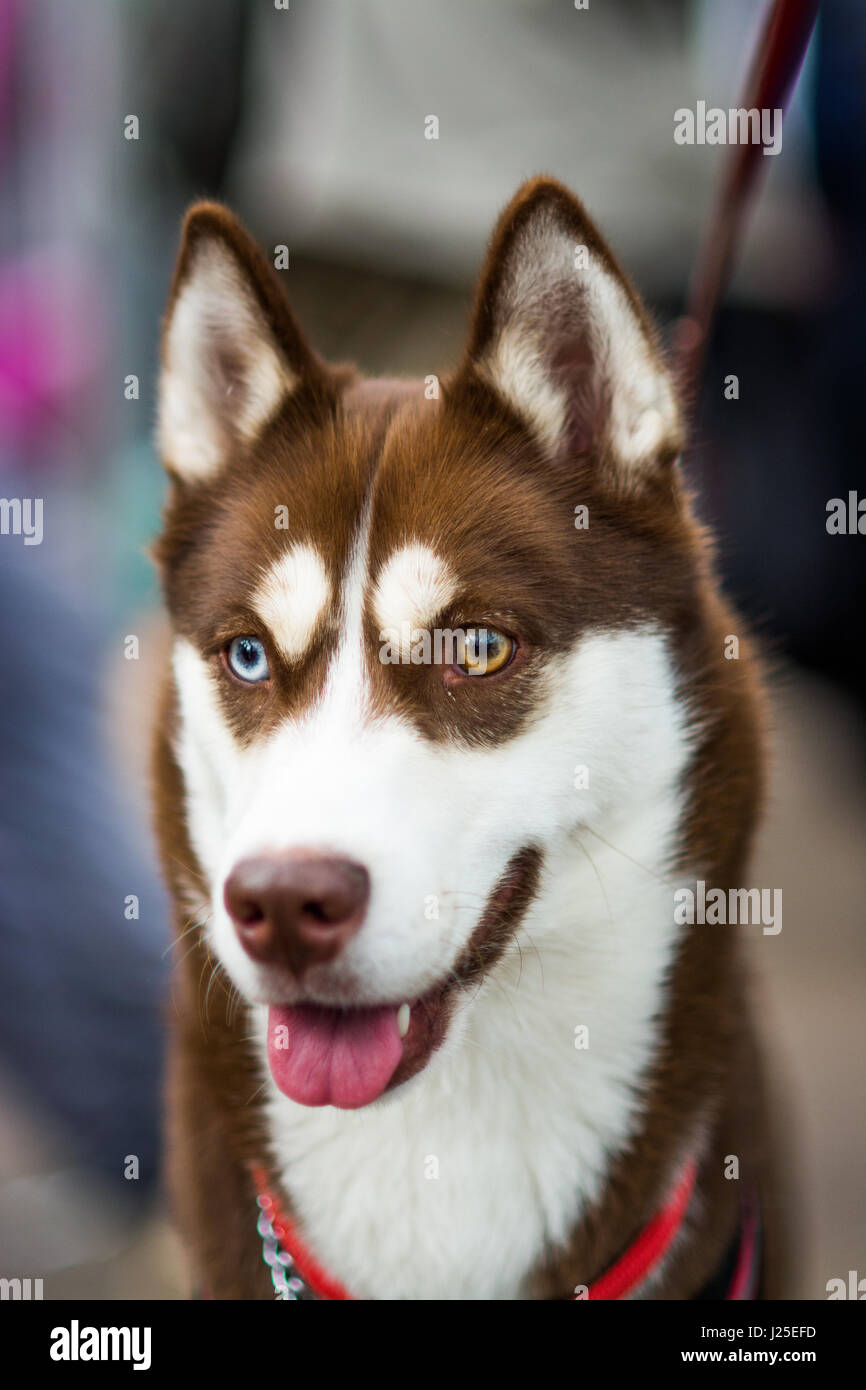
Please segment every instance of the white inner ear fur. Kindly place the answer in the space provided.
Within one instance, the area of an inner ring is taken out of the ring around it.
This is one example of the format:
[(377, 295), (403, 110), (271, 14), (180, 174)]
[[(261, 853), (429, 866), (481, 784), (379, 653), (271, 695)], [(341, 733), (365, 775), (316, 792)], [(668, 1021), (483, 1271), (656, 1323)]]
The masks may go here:
[(411, 649), (411, 628), (427, 628), (452, 599), (456, 591), (456, 580), (447, 563), (428, 546), (415, 542), (398, 549), (391, 555), (380, 573), (373, 596), (373, 611), (381, 629), (396, 633), (405, 657)]
[[(212, 476), (224, 461), (231, 437), (249, 442), (272, 415), (285, 395), (293, 389), (298, 379), (274, 343), (235, 257), (216, 239), (199, 247), (189, 275), (175, 302), (165, 336), (165, 359), (160, 382), (157, 442), (166, 465), (182, 476), (196, 480)], [(237, 382), (224, 371), (224, 351), (230, 352), (243, 388), (231, 399)]]
[(489, 356), (481, 363), (481, 373), (532, 427), (547, 450), (554, 453), (563, 438), (567, 408), (566, 394), (554, 385), (540, 340), (519, 323), (512, 323), (504, 326), (498, 333)]
[(331, 599), (332, 586), (322, 558), (314, 548), (307, 544), (296, 544), (275, 563), (265, 577), (253, 600), (253, 606), (267, 625), (276, 644), (284, 656), (290, 660), (298, 658), (306, 649)]
[[(597, 402), (607, 402), (600, 422), (601, 440), (624, 468), (637, 470), (651, 462), (665, 441), (678, 441), (679, 417), (671, 382), (631, 305), (624, 289), (587, 247), (588, 264), (577, 263), (578, 242), (548, 209), (532, 219), (513, 247), (499, 294), (494, 339), (478, 367), (483, 376), (526, 421), (549, 452), (556, 452), (562, 444), (571, 405), (567, 374), (554, 368), (555, 355), (571, 342), (585, 341), (591, 361), (591, 393)], [(585, 398), (587, 383), (576, 381), (572, 389)]]

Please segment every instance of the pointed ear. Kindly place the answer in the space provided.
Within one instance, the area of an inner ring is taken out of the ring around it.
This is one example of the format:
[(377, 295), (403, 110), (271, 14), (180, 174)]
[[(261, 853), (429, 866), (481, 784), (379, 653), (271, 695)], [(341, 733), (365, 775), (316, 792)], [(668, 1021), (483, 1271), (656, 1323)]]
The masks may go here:
[(270, 266), (240, 222), (222, 205), (204, 202), (191, 207), (184, 221), (180, 248), (163, 329), (158, 411), (158, 445), (168, 471), (183, 480), (195, 481), (214, 476), (235, 446), (250, 442), (292, 393), (305, 382), (325, 378), (325, 368), (306, 344)]
[(457, 378), (482, 380), (515, 411), (551, 458), (590, 452), (627, 487), (674, 459), (682, 447), (682, 427), (671, 376), (662, 361), (650, 323), (637, 295), (577, 199), (562, 184), (541, 178), (524, 185), (500, 218), (480, 281), (468, 351)]

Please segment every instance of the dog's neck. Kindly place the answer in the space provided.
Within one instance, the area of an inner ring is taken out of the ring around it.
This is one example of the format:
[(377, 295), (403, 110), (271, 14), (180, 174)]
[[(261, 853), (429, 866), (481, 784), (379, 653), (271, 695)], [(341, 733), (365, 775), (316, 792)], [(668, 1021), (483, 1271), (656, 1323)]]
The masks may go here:
[[(623, 821), (573, 835), (548, 860), (542, 891), (517, 938), (424, 1074), (374, 1107), (358, 1112), (299, 1107), (277, 1092), (268, 1078), (267, 1116), (272, 1159), (314, 1253), (355, 1297), (393, 1299), (519, 1299), (545, 1251), (566, 1244), (587, 1209), (603, 1194), (610, 1167), (641, 1124), (639, 1091), (656, 1055), (665, 981), (676, 947), (672, 882), (667, 873), (682, 811), (678, 795), (650, 796)], [(597, 1272), (575, 1270), (575, 1280)]]

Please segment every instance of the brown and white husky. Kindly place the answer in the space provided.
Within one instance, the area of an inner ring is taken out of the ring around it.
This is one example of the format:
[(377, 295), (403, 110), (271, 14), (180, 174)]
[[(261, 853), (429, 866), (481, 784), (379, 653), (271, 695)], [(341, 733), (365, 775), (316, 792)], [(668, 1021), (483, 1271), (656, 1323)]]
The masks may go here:
[[(175, 644), (155, 748), (156, 818), (164, 868), (174, 894), (179, 945), (169, 1109), (171, 1185), (198, 1283), (216, 1298), (480, 1299), (743, 1296), (743, 1226), (762, 1178), (762, 1107), (736, 927), (683, 922), (676, 895), (699, 882), (727, 892), (744, 884), (761, 790), (760, 699), (748, 643), (718, 594), (707, 538), (694, 520), (678, 464), (684, 433), (672, 378), (639, 298), (578, 201), (561, 185), (543, 178), (524, 185), (500, 218), (483, 268), (464, 359), (443, 381), (366, 380), (352, 368), (327, 366), (308, 345), (267, 262), (230, 211), (205, 202), (188, 213), (164, 327), (158, 439), (171, 486), (157, 553)], [(640, 1278), (604, 1282), (637, 1249)], [(717, 1284), (726, 1261), (741, 1270), (739, 1295)]]

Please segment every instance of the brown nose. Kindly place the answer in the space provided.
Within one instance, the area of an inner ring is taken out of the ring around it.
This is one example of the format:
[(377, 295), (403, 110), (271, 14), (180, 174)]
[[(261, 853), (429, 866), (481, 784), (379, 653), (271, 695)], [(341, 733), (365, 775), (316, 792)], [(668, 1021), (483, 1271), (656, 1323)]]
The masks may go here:
[(310, 854), (260, 856), (243, 860), (233, 869), (225, 883), (224, 900), (244, 950), (258, 963), (282, 965), (299, 977), (308, 966), (329, 961), (339, 953), (364, 922), (371, 886), (366, 868), (347, 859)]

